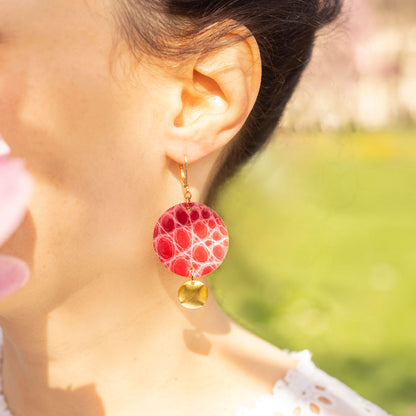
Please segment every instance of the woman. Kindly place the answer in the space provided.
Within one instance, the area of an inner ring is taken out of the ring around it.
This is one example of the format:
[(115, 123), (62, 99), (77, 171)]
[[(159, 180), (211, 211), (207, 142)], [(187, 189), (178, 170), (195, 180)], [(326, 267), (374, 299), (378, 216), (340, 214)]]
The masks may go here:
[[(222, 311), (211, 295), (203, 309), (184, 309), (177, 300), (178, 278), (161, 264), (153, 251), (151, 235), (158, 218), (168, 207), (184, 201), (178, 167), (187, 155), (191, 200), (213, 204), (220, 185), (263, 145), (276, 125), (310, 55), (316, 30), (336, 17), (340, 6), (337, 1), (299, 0), (214, 1), (66, 0), (0, 0), (0, 130), (14, 157), (23, 158), (33, 178), (33, 195), (25, 221), (1, 248), (1, 253), (26, 261), (32, 274), (25, 286), (0, 300), (0, 324), (3, 330), (2, 386), (7, 407), (0, 415), (41, 416), (214, 415), (306, 415), (386, 415), (381, 409), (365, 401), (336, 380), (315, 369), (306, 354), (288, 354), (240, 327)], [(277, 395), (269, 396), (276, 382)], [(256, 414), (249, 410), (257, 402)]]

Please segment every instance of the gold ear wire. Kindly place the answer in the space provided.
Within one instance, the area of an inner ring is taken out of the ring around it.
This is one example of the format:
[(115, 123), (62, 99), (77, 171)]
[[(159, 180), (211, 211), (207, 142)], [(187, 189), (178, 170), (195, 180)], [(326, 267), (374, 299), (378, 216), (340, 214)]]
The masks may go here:
[(185, 153), (184, 158), (184, 163), (179, 165), (180, 170), (180, 174), (184, 190), (184, 197), (186, 201), (188, 211), (190, 210), (189, 203), (192, 197), (192, 195), (188, 182), (187, 161), (187, 157)]
[(184, 162), (183, 164), (179, 164), (180, 169), (181, 177), (183, 184), (184, 188), (188, 186), (187, 177), (187, 157), (188, 156), (184, 155)]

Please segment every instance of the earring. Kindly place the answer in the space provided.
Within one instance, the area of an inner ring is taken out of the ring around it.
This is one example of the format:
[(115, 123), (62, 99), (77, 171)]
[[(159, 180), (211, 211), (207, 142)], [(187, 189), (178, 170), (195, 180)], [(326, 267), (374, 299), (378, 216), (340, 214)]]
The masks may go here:
[(229, 242), (228, 231), (222, 219), (212, 208), (200, 203), (191, 202), (192, 195), (188, 184), (187, 163), (187, 158), (184, 154), (184, 163), (179, 165), (181, 179), (184, 190), (185, 202), (173, 206), (162, 214), (155, 225), (153, 237), (153, 247), (158, 257), (165, 267), (174, 273), (191, 279), (181, 286), (178, 291), (178, 297), (181, 304), (185, 307), (193, 309), (201, 307), (206, 303), (208, 296), (208, 288), (200, 281), (194, 279), (208, 274), (218, 268), (227, 254)]

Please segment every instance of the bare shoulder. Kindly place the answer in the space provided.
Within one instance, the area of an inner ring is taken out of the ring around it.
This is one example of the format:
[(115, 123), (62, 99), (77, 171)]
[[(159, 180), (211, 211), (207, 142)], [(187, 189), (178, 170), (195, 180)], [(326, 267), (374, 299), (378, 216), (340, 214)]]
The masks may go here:
[[(264, 414), (283, 415), (318, 414), (325, 416), (391, 416), (375, 404), (367, 400), (341, 381), (315, 366), (311, 358), (311, 353), (307, 350), (290, 354), (277, 347), (243, 328), (237, 326), (233, 329), (234, 333), (229, 344), (225, 349), (228, 360), (235, 365), (234, 373), (238, 376), (238, 380), (235, 384), (235, 391), (239, 393), (240, 403), (237, 399), (233, 405), (237, 409), (244, 408), (241, 413), (230, 413), (230, 415), (247, 416), (252, 414), (260, 415), (254, 408), (258, 405), (258, 399), (262, 398), (260, 406)], [(288, 375), (288, 370), (297, 368)]]
[(294, 359), (291, 355), (258, 336), (235, 323), (233, 323), (231, 332), (227, 340), (219, 345), (220, 368), (220, 372), (227, 381), (224, 387), (227, 392), (227, 406), (231, 409), (235, 410), (242, 406), (253, 407), (257, 399), (263, 395), (271, 394), (274, 386), (278, 380), (284, 379), (288, 370), (297, 366), (298, 360)]
[(229, 341), (223, 350), (227, 357), (241, 367), (245, 369), (247, 377), (252, 376), (257, 379), (261, 378), (266, 385), (274, 384), (276, 380), (284, 378), (288, 370), (296, 367), (298, 360), (288, 353), (239, 325), (233, 322), (232, 332)]
[[(247, 404), (241, 403), (242, 407), (254, 410), (257, 400), (262, 396), (261, 410), (269, 410), (265, 414), (291, 415), (312, 414), (319, 414), (323, 416), (391, 416), (383, 409), (361, 396), (358, 392), (335, 377), (318, 368), (311, 359), (311, 353), (307, 350), (290, 354), (269, 343), (261, 338), (239, 327), (236, 333), (236, 340), (239, 347), (234, 349), (235, 357), (245, 371), (242, 383), (250, 383), (254, 380), (252, 388), (255, 392), (254, 396), (248, 393)], [(287, 376), (289, 369), (298, 369)], [(240, 414), (247, 415), (252, 413), (244, 411)]]

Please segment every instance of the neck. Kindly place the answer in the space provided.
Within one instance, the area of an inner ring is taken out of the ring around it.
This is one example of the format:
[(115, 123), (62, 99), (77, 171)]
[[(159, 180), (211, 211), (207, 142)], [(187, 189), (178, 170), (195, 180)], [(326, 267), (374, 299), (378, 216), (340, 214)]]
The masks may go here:
[[(109, 270), (107, 275), (101, 275), (70, 295), (51, 311), (28, 316), (24, 314), (3, 322), (4, 340), (4, 390), (9, 406), (16, 416), (39, 416), (44, 414), (103, 416), (142, 413), (148, 400), (150, 410), (157, 391), (168, 388), (172, 380), (176, 380), (176, 388), (188, 382), (196, 365), (202, 373), (218, 350), (212, 348), (212, 344), (219, 345), (232, 328), (233, 322), (219, 307), (211, 293), (207, 304), (200, 309), (190, 310), (181, 306), (177, 298), (177, 290), (184, 280), (172, 274), (154, 262), (154, 256), (148, 255), (153, 268), (148, 265), (124, 264), (124, 268), (115, 272)], [(114, 287), (114, 273), (120, 274), (121, 285)]]

